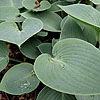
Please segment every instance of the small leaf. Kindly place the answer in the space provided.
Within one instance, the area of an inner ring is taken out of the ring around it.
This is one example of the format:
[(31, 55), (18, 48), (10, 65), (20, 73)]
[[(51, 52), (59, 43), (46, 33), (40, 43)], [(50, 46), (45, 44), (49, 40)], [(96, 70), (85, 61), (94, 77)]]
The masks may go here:
[[(38, 39), (31, 37), (33, 38), (28, 39), (23, 45), (22, 43), (20, 50), (22, 54), (31, 59), (35, 59), (38, 55), (39, 56), (40, 53), (37, 47), (35, 46), (37, 46), (41, 43)], [(26, 49), (27, 48), (29, 49)]]
[(2, 80), (0, 86), (1, 84), (0, 88), (1, 88), (0, 90), (4, 91), (10, 94), (16, 95), (20, 95), (26, 93), (28, 93), (36, 89), (39, 84), (40, 81), (39, 81), (34, 73), (33, 69), (33, 65), (28, 63), (22, 63), (14, 66), (9, 70), (8, 71), (4, 76)]
[(47, 53), (51, 55), (52, 55), (52, 44), (50, 43), (42, 43), (38, 46), (38, 50), (39, 49), (41, 53)]
[[(36, 18), (31, 18), (33, 19), (27, 19), (23, 22), (22, 27), (22, 31), (19, 30), (17, 25), (15, 23), (9, 22), (4, 22), (0, 24), (0, 40), (6, 41), (12, 43), (13, 43), (19, 46), (19, 47), (28, 39), (37, 33), (43, 28), (43, 24), (40, 20)], [(2, 29), (5, 28), (4, 30)]]
[(76, 100), (74, 96), (62, 93), (56, 91), (47, 87), (46, 87), (42, 89), (38, 95), (37, 99), (35, 100)]
[(90, 95), (99, 94), (100, 92), (100, 62), (99, 64), (100, 58), (100, 51), (88, 42), (79, 39), (73, 38), (69, 38), (67, 39), (61, 40), (54, 45), (52, 53), (53, 55), (53, 57), (47, 54), (43, 54), (36, 58), (38, 59), (35, 60), (34, 69), (35, 67), (35, 72), (40, 81), (44, 83), (47, 86), (51, 88), (64, 93), (82, 95)]
[(61, 31), (60, 26), (60, 25), (62, 18), (58, 15), (55, 13), (49, 11), (45, 11), (45, 12), (40, 13), (26, 12), (21, 14), (23, 17), (28, 18), (35, 18), (33, 17), (38, 18), (43, 22), (43, 25), (44, 23), (43, 29), (48, 31), (55, 32), (60, 32)]
[(9, 59), (8, 54), (9, 56), (9, 51), (7, 45), (4, 43), (0, 41), (0, 72), (7, 66)]
[[(40, 3), (36, 0), (23, 0), (23, 6), (27, 9), (32, 10), (38, 12), (40, 11), (44, 11), (50, 8), (51, 6), (51, 4), (47, 1), (41, 1)], [(38, 7), (37, 5), (38, 3), (39, 5)], [(36, 3), (37, 1), (37, 4)]]

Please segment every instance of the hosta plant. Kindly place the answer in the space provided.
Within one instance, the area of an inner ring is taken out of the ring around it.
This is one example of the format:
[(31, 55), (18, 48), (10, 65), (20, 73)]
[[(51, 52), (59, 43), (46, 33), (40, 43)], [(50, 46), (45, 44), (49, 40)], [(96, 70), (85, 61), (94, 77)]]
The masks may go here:
[[(39, 84), (44, 84), (44, 88), (39, 93), (36, 100), (100, 100), (100, 49), (99, 51), (100, 45), (100, 0), (42, 0), (0, 0), (0, 70), (1, 72), (6, 69), (9, 64), (13, 61), (13, 66), (10, 67), (4, 75), (0, 83), (0, 91), (2, 91), (12, 95), (20, 95), (31, 92), (38, 88)], [(20, 58), (25, 58), (21, 60), (14, 56), (12, 58), (12, 50), (17, 54), (16, 50), (10, 49), (9, 44), (12, 48), (13, 46), (18, 48), (20, 54)]]

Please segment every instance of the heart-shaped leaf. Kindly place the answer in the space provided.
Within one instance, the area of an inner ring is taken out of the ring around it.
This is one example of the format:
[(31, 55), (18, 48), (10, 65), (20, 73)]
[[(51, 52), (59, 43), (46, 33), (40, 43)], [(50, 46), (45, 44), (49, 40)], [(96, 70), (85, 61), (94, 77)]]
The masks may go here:
[[(32, 37), (33, 38), (31, 38), (28, 40), (23, 44), (22, 44), (20, 49), (22, 53), (22, 54), (31, 59), (34, 59), (39, 56), (40, 53), (37, 47), (41, 42), (37, 39)], [(28, 48), (30, 49), (25, 49)]]
[(8, 71), (4, 76), (1, 82), (0, 86), (0, 90), (4, 91), (10, 94), (18, 95), (31, 92), (32, 91), (35, 89), (36, 89), (40, 82), (37, 78), (35, 74), (34, 73), (33, 69), (33, 65), (28, 63), (23, 63), (16, 65), (9, 70)]
[(7, 45), (4, 43), (0, 41), (0, 71), (1, 71), (7, 66), (9, 59), (8, 54), (9, 56), (9, 51)]
[(7, 21), (18, 19), (15, 17), (19, 15), (19, 10), (17, 8), (8, 6), (2, 6), (4, 7), (0, 7), (0, 20)]
[(59, 7), (71, 16), (89, 25), (91, 25), (97, 28), (100, 28), (100, 12), (92, 7), (93, 6), (82, 4), (73, 4), (75, 5), (63, 6), (59, 6)]
[[(15, 23), (9, 22), (4, 22), (0, 24), (0, 40), (6, 41), (12, 43), (17, 44), (15, 45), (21, 46), (21, 44), (22, 44), (28, 39), (32, 36), (39, 32), (43, 27), (43, 23), (38, 19), (34, 18), (30, 19), (27, 19), (23, 22), (22, 27), (22, 31), (19, 30), (17, 25)], [(2, 29), (5, 28), (4, 30)]]
[(51, 6), (51, 4), (47, 1), (41, 1), (40, 3), (36, 0), (23, 0), (23, 6), (27, 9), (32, 10), (37, 12), (42, 11), (44, 11), (50, 8)]
[(60, 16), (55, 13), (49, 11), (45, 11), (45, 12), (40, 13), (26, 12), (21, 14), (23, 17), (28, 18), (35, 18), (33, 17), (38, 18), (43, 22), (43, 25), (44, 23), (43, 29), (48, 31), (55, 32), (60, 32), (61, 31), (60, 26), (60, 22), (61, 24), (62, 18)]
[(100, 95), (96, 95), (86, 96), (77, 96), (79, 95), (76, 96), (77, 100), (100, 100)]
[(74, 96), (62, 93), (56, 91), (47, 87), (46, 87), (42, 89), (38, 95), (37, 99), (35, 100), (76, 100), (76, 98)]
[(99, 94), (100, 92), (100, 62), (100, 51), (88, 42), (79, 39), (73, 38), (69, 38), (67, 39), (61, 40), (54, 45), (52, 53), (53, 55), (53, 57), (47, 54), (43, 54), (38, 57), (37, 58), (34, 65), (35, 71), (36, 74), (40, 81), (51, 88), (64, 93), (75, 94), (80, 94), (84, 95), (89, 94), (93, 95), (94, 94)]

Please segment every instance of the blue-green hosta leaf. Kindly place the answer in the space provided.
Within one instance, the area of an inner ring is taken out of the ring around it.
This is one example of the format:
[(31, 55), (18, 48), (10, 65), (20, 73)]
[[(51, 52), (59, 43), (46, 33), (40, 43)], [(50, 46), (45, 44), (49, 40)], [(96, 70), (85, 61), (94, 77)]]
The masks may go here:
[[(41, 42), (37, 39), (32, 37), (33, 38), (28, 39), (25, 43), (21, 45), (20, 52), (21, 50), (22, 54), (31, 59), (35, 59), (38, 55), (39, 56), (40, 53), (37, 47)], [(26, 49), (27, 48), (29, 49)]]
[(8, 6), (10, 7), (6, 6), (4, 7), (0, 7), (0, 20), (4, 21), (8, 21), (18, 19), (15, 17), (19, 15), (19, 10), (18, 9), (14, 7), (12, 7)]
[(63, 10), (59, 8), (58, 5), (63, 5), (64, 6), (72, 4), (72, 3), (65, 1), (57, 1), (52, 4), (50, 9), (47, 10), (51, 11), (56, 12), (62, 11)]
[(89, 0), (91, 1), (95, 4), (99, 5), (100, 4), (100, 0)]
[(7, 66), (9, 59), (8, 54), (9, 56), (9, 51), (7, 45), (4, 43), (0, 41), (0, 71), (1, 71)]
[(100, 100), (100, 95), (96, 95), (86, 96), (77, 96), (79, 95), (76, 96), (77, 100)]
[(73, 21), (75, 20), (69, 16), (68, 16), (66, 20), (64, 22), (64, 26), (62, 26), (61, 35), (60, 34), (60, 39), (73, 38), (77, 38), (81, 39), (86, 40), (84, 36), (83, 32), (81, 28), (76, 22), (77, 21)]
[(52, 44), (50, 43), (41, 43), (38, 47), (39, 51), (42, 53), (47, 53), (51, 55), (52, 55)]
[(38, 18), (43, 22), (43, 25), (44, 23), (43, 29), (48, 31), (55, 32), (60, 32), (61, 31), (60, 26), (60, 22), (61, 24), (62, 18), (60, 16), (55, 13), (49, 11), (45, 11), (45, 12), (40, 13), (26, 12), (21, 14), (23, 17), (28, 18), (35, 18), (33, 17)]
[(83, 24), (84, 26), (84, 28), (82, 29), (79, 24), (78, 24), (76, 20), (69, 16), (68, 16), (64, 18), (64, 22), (62, 22), (62, 23), (61, 27), (62, 25), (61, 32), (60, 39), (73, 38), (77, 38), (85, 40), (93, 44), (94, 45), (96, 45), (97, 39), (95, 30), (92, 29), (92, 28), (85, 24)]
[(35, 89), (36, 89), (40, 82), (37, 78), (33, 70), (33, 65), (28, 63), (22, 63), (14, 66), (9, 70), (8, 71), (4, 76), (1, 82), (0, 86), (0, 90), (4, 91), (10, 94), (18, 95), (31, 92), (32, 91)]
[(62, 93), (59, 92), (54, 90), (47, 87), (46, 87), (42, 89), (38, 95), (37, 99), (35, 100), (76, 100), (76, 98), (74, 96)]
[(33, 19), (27, 19), (23, 22), (22, 27), (22, 31), (19, 30), (17, 25), (15, 23), (9, 22), (4, 22), (0, 24), (0, 40), (6, 41), (17, 45), (20, 46), (22, 45), (20, 44), (22, 44), (28, 39), (40, 31), (43, 27), (43, 23), (41, 22), (42, 21), (36, 18), (31, 18)]
[(97, 28), (100, 28), (100, 12), (92, 7), (93, 6), (82, 4), (73, 4), (75, 5), (63, 6), (59, 6), (59, 7), (71, 16), (89, 25), (91, 25)]
[(100, 51), (91, 44), (85, 41), (79, 39), (73, 38), (69, 38), (67, 39), (61, 40), (56, 43), (53, 48), (52, 55), (53, 53), (53, 57), (47, 54), (43, 54), (38, 57), (37, 58), (34, 65), (35, 71), (36, 74), (40, 81), (42, 82), (49, 87), (56, 90), (64, 93), (81, 95), (86, 95), (100, 94), (100, 62)]
[(51, 6), (51, 4), (47, 1), (41, 1), (40, 4), (40, 6), (36, 8), (34, 7), (38, 6), (34, 3), (37, 2), (39, 5), (39, 2), (36, 0), (23, 0), (23, 6), (27, 9), (32, 10), (37, 12), (42, 11), (44, 11), (50, 8)]

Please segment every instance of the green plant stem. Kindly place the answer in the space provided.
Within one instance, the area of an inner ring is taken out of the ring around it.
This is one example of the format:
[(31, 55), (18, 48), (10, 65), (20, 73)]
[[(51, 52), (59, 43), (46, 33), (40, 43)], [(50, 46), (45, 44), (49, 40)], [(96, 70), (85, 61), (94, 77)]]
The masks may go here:
[(22, 30), (22, 26), (21, 26), (20, 22), (16, 23), (18, 24), (18, 27), (20, 31)]
[(18, 60), (14, 58), (9, 58), (10, 60), (15, 62), (22, 63), (23, 61)]

